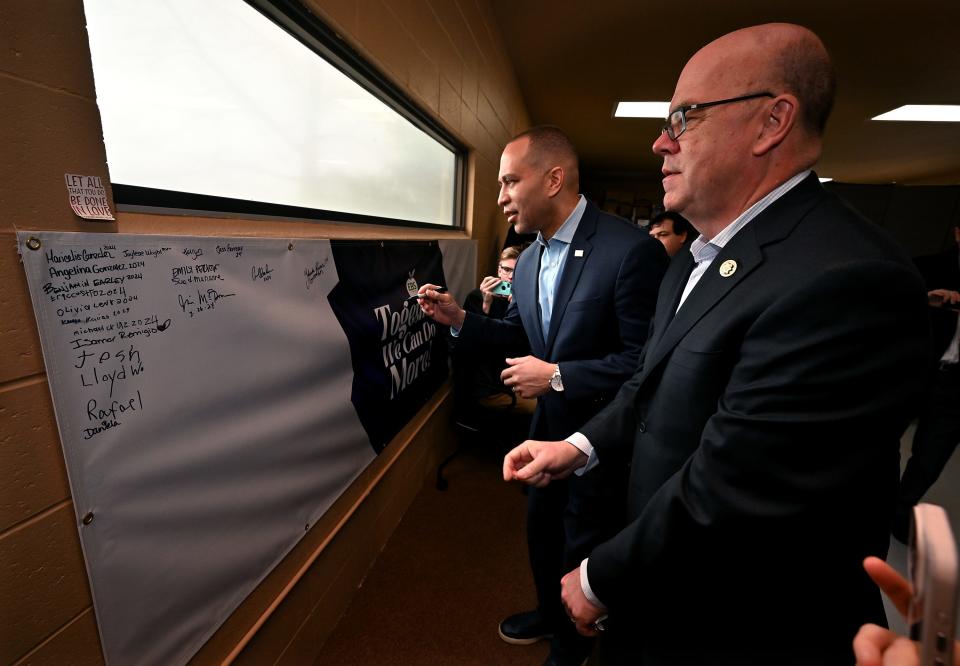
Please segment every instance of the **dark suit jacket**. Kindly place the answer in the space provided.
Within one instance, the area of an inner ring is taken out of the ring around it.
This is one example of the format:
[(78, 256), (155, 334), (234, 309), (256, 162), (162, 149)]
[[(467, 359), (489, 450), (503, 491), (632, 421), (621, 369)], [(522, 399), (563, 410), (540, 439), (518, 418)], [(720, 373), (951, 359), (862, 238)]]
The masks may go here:
[(557, 288), (549, 333), (544, 336), (538, 304), (538, 277), (541, 246), (535, 242), (518, 258), (513, 281), (513, 300), (503, 320), (496, 320), (468, 312), (460, 334), (461, 342), (511, 347), (529, 342), (532, 355), (545, 361), (559, 364), (565, 389), (562, 393), (551, 391), (539, 399), (531, 427), (531, 437), (543, 439), (565, 437), (578, 428), (612, 399), (623, 382), (633, 374), (646, 338), (659, 284), (667, 265), (667, 256), (661, 244), (627, 221), (602, 212), (589, 202), (573, 239)]
[[(525, 341), (514, 349), (488, 348), (479, 349), (469, 346), (466, 350), (457, 345), (458, 339), (451, 337), (450, 344), (454, 383), (458, 396), (473, 403), (480, 399), (498, 394), (510, 394), (509, 390), (502, 382), (500, 376), (503, 369), (507, 367), (504, 359), (509, 356), (521, 356), (528, 353), (529, 349)], [(483, 298), (480, 288), (471, 291), (464, 300), (463, 306), (464, 310), (486, 318), (502, 319), (508, 310), (509, 302), (506, 298), (493, 297), (488, 314), (483, 312)]]
[[(860, 567), (866, 554), (886, 554), (889, 520), (897, 490), (899, 442), (922, 383), (922, 362), (927, 343), (923, 286), (915, 270), (894, 241), (825, 192), (812, 174), (747, 225), (721, 251), (674, 318), (674, 311), (693, 264), (690, 253), (676, 255), (662, 284), (653, 329), (639, 370), (620, 392), (616, 400), (581, 430), (596, 448), (601, 465), (629, 464), (628, 527), (592, 552), (587, 570), (593, 592), (609, 607), (612, 630), (628, 628), (645, 663), (762, 664), (853, 662), (850, 642), (861, 622), (885, 622), (879, 594)], [(736, 261), (736, 272), (724, 278), (719, 270), (727, 259)]]

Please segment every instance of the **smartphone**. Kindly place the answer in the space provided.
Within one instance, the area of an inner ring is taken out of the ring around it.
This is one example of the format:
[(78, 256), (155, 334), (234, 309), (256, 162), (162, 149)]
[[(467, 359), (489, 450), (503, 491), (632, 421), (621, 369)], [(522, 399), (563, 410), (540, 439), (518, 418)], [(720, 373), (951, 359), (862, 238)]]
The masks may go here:
[(914, 507), (908, 555), (908, 566), (913, 592), (909, 607), (907, 620), (912, 639), (920, 642), (921, 659), (920, 666), (953, 665), (954, 640), (957, 608), (957, 586), (958, 564), (957, 548), (947, 515), (943, 508), (934, 504), (921, 503)]
[(509, 297), (512, 293), (512, 282), (502, 281), (495, 286), (492, 290), (493, 295), (503, 297)]

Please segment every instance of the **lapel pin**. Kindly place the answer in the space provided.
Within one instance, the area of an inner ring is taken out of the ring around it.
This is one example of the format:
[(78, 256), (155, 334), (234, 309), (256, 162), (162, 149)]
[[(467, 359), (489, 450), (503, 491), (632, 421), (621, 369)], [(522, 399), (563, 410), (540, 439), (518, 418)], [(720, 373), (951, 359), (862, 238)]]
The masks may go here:
[(583, 257), (584, 253), (585, 252), (581, 249), (576, 249), (574, 255), (575, 253), (575, 257)]
[(736, 271), (738, 266), (736, 260), (729, 259), (724, 261), (720, 267), (719, 272), (722, 277), (729, 277), (733, 275)]

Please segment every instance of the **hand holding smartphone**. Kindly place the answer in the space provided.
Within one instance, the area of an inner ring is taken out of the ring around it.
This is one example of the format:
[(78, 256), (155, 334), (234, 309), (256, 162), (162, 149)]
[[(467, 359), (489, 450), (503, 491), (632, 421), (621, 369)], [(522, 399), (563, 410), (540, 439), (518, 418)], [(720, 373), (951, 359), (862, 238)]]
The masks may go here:
[(502, 281), (492, 289), (492, 295), (505, 298), (512, 295), (512, 282)]
[(956, 624), (958, 560), (956, 545), (947, 515), (943, 508), (932, 504), (921, 503), (914, 507), (908, 556), (908, 566), (913, 592), (908, 611), (907, 621), (912, 639), (920, 642), (920, 666), (940, 666), (953, 664), (954, 638)]

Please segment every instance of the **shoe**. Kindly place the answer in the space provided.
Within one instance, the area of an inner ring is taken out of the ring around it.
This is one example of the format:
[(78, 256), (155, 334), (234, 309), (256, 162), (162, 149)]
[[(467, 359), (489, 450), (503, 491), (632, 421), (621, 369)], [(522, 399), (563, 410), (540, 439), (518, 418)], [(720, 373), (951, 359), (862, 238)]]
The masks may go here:
[(498, 629), (499, 637), (507, 643), (518, 645), (526, 645), (535, 643), (541, 640), (552, 638), (552, 633), (550, 629), (541, 617), (539, 611), (529, 611), (512, 615), (501, 622)]

